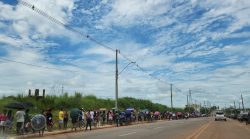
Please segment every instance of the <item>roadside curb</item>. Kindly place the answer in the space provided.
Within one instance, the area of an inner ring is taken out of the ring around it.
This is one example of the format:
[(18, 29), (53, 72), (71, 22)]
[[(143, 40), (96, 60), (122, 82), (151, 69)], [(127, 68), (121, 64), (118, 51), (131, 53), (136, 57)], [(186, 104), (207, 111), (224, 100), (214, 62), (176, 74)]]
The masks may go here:
[[(57, 130), (52, 132), (48, 132), (46, 131), (43, 136), (39, 136), (39, 134), (38, 133), (26, 135), (16, 136), (6, 138), (8, 139), (21, 139), (32, 138), (36, 137), (37, 138), (42, 137), (40, 138), (44, 137), (56, 135), (63, 134), (71, 133), (75, 133), (84, 132), (85, 129), (83, 128), (84, 129), (79, 129), (75, 131), (73, 130), (67, 129), (69, 130)], [(158, 121), (150, 122), (139, 122), (132, 124), (127, 125), (127, 126), (138, 125), (148, 124), (152, 123), (151, 124), (156, 122), (169, 121), (167, 120), (156, 120)], [(97, 130), (111, 128), (117, 127), (114, 125), (107, 125), (105, 126), (93, 128), (91, 129), (93, 130)], [(121, 127), (127, 127), (125, 126), (118, 126)]]
[[(73, 130), (67, 129), (69, 130), (61, 130), (60, 132), (60, 130), (49, 132), (44, 133), (44, 134), (43, 136), (39, 136), (39, 134), (37, 133), (28, 135), (24, 135), (20, 136), (12, 137), (9, 139), (22, 139), (27, 138), (40, 137), (44, 137), (49, 136), (62, 134), (73, 133), (84, 132), (85, 129), (83, 128), (84, 129), (79, 129), (75, 131)], [(92, 130), (98, 130), (103, 129), (116, 127), (113, 125), (109, 125), (111, 126), (96, 127), (98, 128), (92, 128)]]

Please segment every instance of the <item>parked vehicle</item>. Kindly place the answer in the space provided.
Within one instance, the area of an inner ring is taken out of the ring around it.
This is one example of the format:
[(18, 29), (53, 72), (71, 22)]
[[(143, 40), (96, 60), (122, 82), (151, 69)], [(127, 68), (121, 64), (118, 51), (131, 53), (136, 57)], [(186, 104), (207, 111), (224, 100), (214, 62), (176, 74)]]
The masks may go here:
[(248, 113), (244, 112), (246, 113), (240, 113), (237, 118), (240, 122), (246, 122), (248, 119)]
[(215, 114), (215, 121), (219, 120), (223, 120), (226, 121), (227, 120), (225, 116), (224, 112), (220, 111), (217, 111)]
[(250, 124), (250, 119), (249, 117), (246, 121), (246, 125)]

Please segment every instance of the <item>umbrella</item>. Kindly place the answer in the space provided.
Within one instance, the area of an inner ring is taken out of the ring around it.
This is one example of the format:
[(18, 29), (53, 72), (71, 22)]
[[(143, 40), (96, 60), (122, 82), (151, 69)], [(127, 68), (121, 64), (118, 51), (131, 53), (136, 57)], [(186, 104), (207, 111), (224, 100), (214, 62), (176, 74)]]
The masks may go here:
[(155, 116), (159, 116), (160, 114), (159, 110), (158, 112), (157, 110), (154, 114)]
[(70, 114), (71, 118), (74, 117), (78, 117), (81, 111), (81, 110), (77, 108), (74, 108), (70, 110)]
[(127, 114), (131, 114), (132, 111), (130, 110), (125, 110), (126, 115)]
[(34, 107), (34, 105), (30, 102), (22, 102), (23, 106), (26, 108), (30, 107)]
[(126, 111), (134, 111), (134, 108), (130, 108), (132, 107), (128, 108), (127, 107)]
[(121, 112), (120, 116), (121, 120), (123, 118), (125, 118), (126, 113), (125, 112)]
[(44, 115), (40, 114), (36, 115), (31, 119), (31, 126), (34, 127), (32, 128), (36, 130), (40, 130), (44, 128), (45, 128), (46, 123), (46, 119)]
[(14, 109), (24, 109), (35, 106), (31, 103), (29, 102), (12, 102), (14, 103), (10, 103), (4, 106), (5, 108)]

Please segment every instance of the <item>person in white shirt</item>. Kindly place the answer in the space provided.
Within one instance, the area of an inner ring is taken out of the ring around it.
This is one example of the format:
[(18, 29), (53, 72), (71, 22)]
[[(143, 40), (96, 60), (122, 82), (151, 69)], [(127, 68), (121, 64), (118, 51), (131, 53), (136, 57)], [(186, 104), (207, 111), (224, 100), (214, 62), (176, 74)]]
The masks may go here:
[(25, 112), (20, 109), (16, 112), (15, 116), (17, 121), (16, 125), (16, 129), (18, 135), (19, 134), (23, 133), (24, 125), (25, 116)]
[(95, 123), (94, 122), (94, 111), (90, 111), (90, 114), (92, 122), (91, 124)]

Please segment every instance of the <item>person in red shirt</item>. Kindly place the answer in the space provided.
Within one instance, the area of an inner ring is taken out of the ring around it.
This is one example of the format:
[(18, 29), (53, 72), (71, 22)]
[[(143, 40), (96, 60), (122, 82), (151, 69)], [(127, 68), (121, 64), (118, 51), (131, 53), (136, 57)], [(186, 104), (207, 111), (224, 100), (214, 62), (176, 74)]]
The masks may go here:
[(5, 128), (5, 123), (7, 119), (6, 112), (5, 110), (4, 112), (0, 114), (0, 134), (4, 134)]

